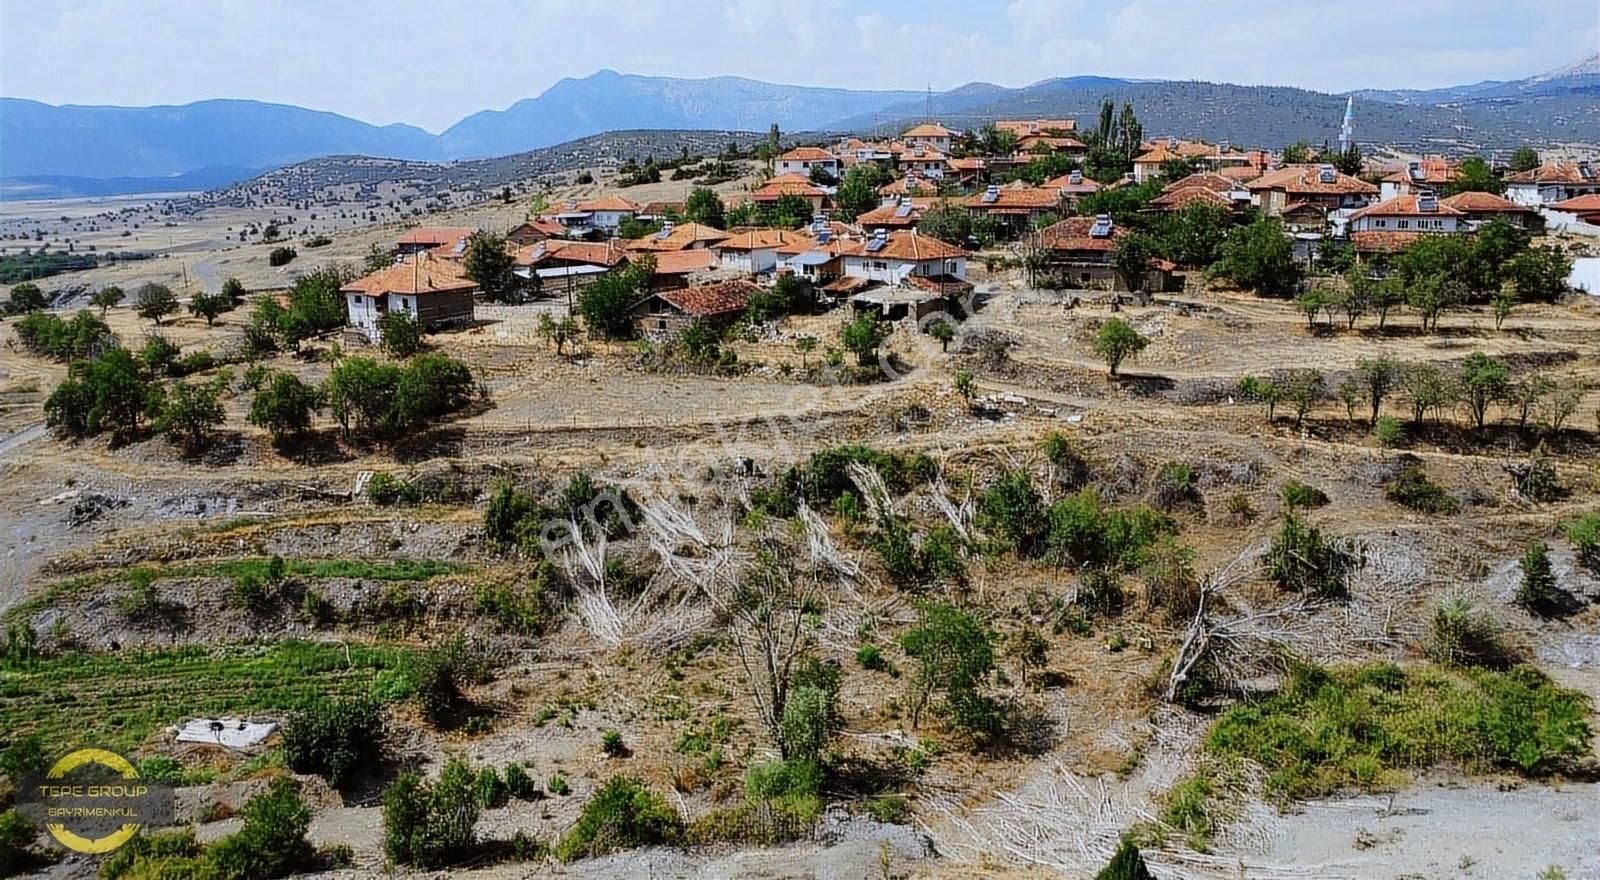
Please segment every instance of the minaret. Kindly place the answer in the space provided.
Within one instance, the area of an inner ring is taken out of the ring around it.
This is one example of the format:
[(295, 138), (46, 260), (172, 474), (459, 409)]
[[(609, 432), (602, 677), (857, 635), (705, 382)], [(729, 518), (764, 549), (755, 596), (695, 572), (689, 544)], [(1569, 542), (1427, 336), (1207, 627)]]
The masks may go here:
[(1353, 123), (1353, 105), (1354, 99), (1351, 95), (1347, 100), (1347, 105), (1340, 128), (1339, 143), (1341, 153), (1347, 153), (1354, 140)]

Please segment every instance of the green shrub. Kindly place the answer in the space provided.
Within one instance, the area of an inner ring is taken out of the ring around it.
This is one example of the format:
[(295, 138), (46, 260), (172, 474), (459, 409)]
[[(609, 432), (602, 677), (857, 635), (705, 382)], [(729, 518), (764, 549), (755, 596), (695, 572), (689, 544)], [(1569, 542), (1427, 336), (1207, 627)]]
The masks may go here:
[(1193, 466), (1182, 462), (1168, 462), (1161, 467), (1152, 483), (1151, 490), (1151, 501), (1160, 510), (1171, 510), (1181, 507), (1198, 505), (1204, 502), (1198, 489)]
[(1147, 507), (1103, 510), (1098, 495), (1091, 486), (1074, 495), (1056, 502), (1046, 512), (1047, 528), (1045, 544), (1049, 555), (1055, 561), (1073, 568), (1104, 567), (1132, 570), (1141, 564), (1145, 550), (1161, 538), (1176, 533), (1177, 525), (1171, 517)]
[(1282, 688), (1274, 696), (1230, 708), (1214, 723), (1205, 740), (1205, 750), (1224, 758), (1243, 757), (1266, 769), (1266, 790), (1276, 797), (1297, 799), (1323, 796), (1347, 789), (1380, 789), (1405, 784), (1404, 770), (1452, 762), (1470, 771), (1505, 770), (1540, 776), (1590, 753), (1589, 700), (1580, 693), (1561, 688), (1537, 670), (1523, 665), (1505, 672), (1424, 668), (1403, 671), (1389, 663), (1328, 669), (1297, 664)]
[(369, 499), (375, 504), (381, 506), (390, 506), (400, 504), (417, 504), (421, 499), (421, 491), (408, 481), (394, 476), (385, 471), (380, 471), (373, 474), (367, 485), (366, 491)]
[(1515, 603), (1530, 613), (1541, 616), (1557, 616), (1570, 605), (1570, 597), (1558, 586), (1549, 558), (1549, 547), (1543, 542), (1536, 542), (1528, 546), (1521, 560), (1522, 576), (1515, 598)]
[(570, 862), (581, 858), (601, 856), (615, 851), (676, 842), (684, 832), (681, 819), (665, 800), (638, 780), (627, 776), (615, 776), (601, 786), (584, 806), (577, 823), (556, 844), (554, 854), (559, 861)]
[(1149, 870), (1137, 845), (1130, 840), (1124, 837), (1110, 862), (1095, 876), (1095, 880), (1154, 880), (1154, 876)]
[(485, 670), (480, 659), (473, 655), (461, 639), (457, 638), (447, 645), (429, 652), (417, 660), (409, 674), (419, 708), (424, 718), (431, 723), (442, 728), (454, 727), (465, 721), (473, 708), (464, 691), (465, 687), (476, 682), (484, 676)]
[(783, 746), (786, 757), (815, 761), (820, 760), (824, 751), (843, 726), (837, 705), (842, 673), (837, 663), (820, 661), (809, 656), (799, 664), (792, 677), (782, 716)]
[(284, 726), (282, 747), (286, 763), (297, 772), (323, 776), (335, 787), (345, 787), (361, 771), (372, 767), (383, 759), (386, 724), (383, 710), (375, 700), (360, 698), (334, 699), (320, 698), (304, 709), (291, 715)]
[(1465, 597), (1443, 600), (1435, 609), (1428, 653), (1436, 662), (1458, 666), (1506, 669), (1518, 661), (1517, 652), (1505, 642), (1500, 625), (1492, 616), (1476, 608)]
[(553, 569), (544, 563), (532, 583), (518, 584), (500, 582), (480, 584), (474, 588), (473, 599), (476, 613), (492, 619), (506, 631), (523, 635), (535, 635), (543, 631), (550, 618), (550, 611), (545, 598), (545, 589), (553, 575)]
[(842, 494), (855, 492), (854, 484), (849, 475), (849, 465), (855, 462), (877, 470), (891, 493), (902, 494), (933, 477), (936, 469), (931, 459), (921, 454), (905, 454), (886, 452), (863, 446), (845, 446), (814, 453), (804, 464), (792, 468), (783, 475), (782, 484), (789, 494), (804, 498), (815, 507), (827, 507)]
[(1397, 477), (1386, 485), (1385, 494), (1388, 499), (1410, 509), (1429, 514), (1453, 514), (1459, 511), (1459, 503), (1449, 495), (1445, 488), (1429, 480), (1422, 468), (1416, 465), (1407, 465)]
[(1405, 438), (1405, 430), (1401, 420), (1391, 415), (1383, 415), (1378, 417), (1372, 428), (1372, 434), (1381, 447), (1389, 449), (1397, 447), (1403, 443)]
[(474, 782), (474, 794), (478, 804), (485, 809), (498, 807), (504, 804), (509, 794), (508, 785), (497, 772), (493, 766), (487, 765), (479, 770)]
[(1179, 782), (1164, 795), (1161, 819), (1163, 824), (1184, 834), (1191, 846), (1196, 849), (1203, 849), (1215, 831), (1218, 824), (1213, 801), (1215, 790), (1213, 779), (1206, 772), (1200, 772)]
[(297, 255), (296, 249), (289, 246), (279, 246), (271, 250), (268, 255), (269, 266), (274, 268), (286, 265), (294, 259)]
[(927, 603), (919, 606), (919, 623), (900, 637), (903, 650), (919, 663), (913, 694), (912, 721), (914, 728), (934, 694), (942, 691), (946, 697), (941, 708), (953, 724), (981, 743), (988, 743), (1001, 732), (1005, 721), (1004, 707), (996, 700), (982, 692), (992, 678), (994, 659), (993, 636), (989, 629), (968, 613), (943, 603)]
[(867, 802), (867, 813), (876, 821), (886, 824), (902, 824), (910, 817), (910, 803), (903, 795), (885, 794), (873, 798)]
[(1282, 486), (1281, 495), (1284, 505), (1289, 508), (1308, 509), (1318, 508), (1327, 504), (1329, 500), (1327, 495), (1319, 488), (1296, 480), (1290, 480)]
[(1089, 616), (1115, 617), (1121, 614), (1126, 604), (1126, 597), (1118, 571), (1107, 567), (1095, 567), (1081, 571), (1076, 604)]
[(566, 779), (561, 774), (554, 774), (547, 782), (546, 787), (550, 793), (559, 796), (568, 796), (571, 792), (570, 785)]
[(305, 837), (311, 818), (311, 812), (299, 794), (298, 785), (293, 780), (279, 777), (271, 783), (266, 792), (251, 799), (242, 810), (243, 824), (240, 831), (213, 844), (206, 851), (206, 858), (215, 868), (218, 876), (232, 880), (254, 880), (289, 876), (311, 867), (315, 852)]
[(459, 758), (451, 758), (443, 767), (438, 779), (429, 785), (415, 772), (402, 773), (383, 795), (384, 852), (392, 862), (427, 867), (439, 867), (457, 862), (469, 854), (476, 841), (474, 830), (479, 811), (475, 776), (468, 765)]
[(0, 771), (15, 785), (30, 776), (41, 775), (49, 768), (51, 760), (45, 746), (44, 738), (38, 732), (22, 735), (8, 735), (10, 740), (0, 755)]
[(204, 858), (204, 850), (196, 839), (193, 827), (180, 830), (139, 834), (100, 863), (99, 875), (102, 880), (177, 878), (181, 880), (214, 880), (216, 873)]
[(1033, 555), (1044, 535), (1045, 519), (1041, 514), (1042, 500), (1027, 471), (1018, 469), (1006, 473), (979, 496), (977, 508), (980, 523), (987, 531), (1003, 541), (1020, 555)]
[(504, 780), (506, 792), (509, 796), (524, 800), (531, 800), (538, 796), (542, 795), (542, 792), (521, 764), (511, 763), (506, 766), (504, 773)]
[(856, 655), (857, 663), (866, 670), (888, 672), (893, 669), (893, 663), (883, 652), (881, 648), (872, 644), (866, 644), (858, 648)]
[(39, 831), (32, 821), (14, 809), (9, 809), (0, 814), (0, 876), (11, 876), (19, 874), (33, 863), (36, 858), (32, 848)]
[(625, 756), (628, 752), (621, 733), (617, 730), (611, 729), (603, 732), (601, 739), (601, 749), (604, 754), (610, 757), (616, 758)]
[(1326, 539), (1318, 528), (1307, 524), (1291, 512), (1285, 518), (1279, 533), (1273, 540), (1266, 557), (1266, 567), (1273, 581), (1282, 589), (1314, 595), (1323, 598), (1342, 598), (1348, 595), (1347, 576), (1356, 560), (1353, 548), (1348, 544)]
[(1563, 524), (1562, 531), (1575, 550), (1579, 561), (1595, 574), (1600, 577), (1600, 512), (1591, 512), (1573, 519)]

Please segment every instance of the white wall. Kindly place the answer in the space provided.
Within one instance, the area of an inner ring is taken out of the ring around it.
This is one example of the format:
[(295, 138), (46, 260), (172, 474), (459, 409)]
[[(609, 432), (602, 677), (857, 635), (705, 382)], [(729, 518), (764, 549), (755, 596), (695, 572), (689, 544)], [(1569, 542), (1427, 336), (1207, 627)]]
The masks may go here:
[(349, 324), (362, 332), (370, 339), (375, 341), (379, 336), (378, 320), (382, 317), (383, 312), (378, 309), (376, 298), (363, 294), (348, 293), (346, 297)]

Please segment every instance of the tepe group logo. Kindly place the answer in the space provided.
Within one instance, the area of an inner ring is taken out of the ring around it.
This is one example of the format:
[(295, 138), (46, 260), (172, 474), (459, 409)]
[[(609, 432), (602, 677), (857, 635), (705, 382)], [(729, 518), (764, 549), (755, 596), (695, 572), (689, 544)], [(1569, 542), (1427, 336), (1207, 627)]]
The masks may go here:
[(18, 789), (17, 808), (44, 826), (55, 841), (70, 851), (99, 856), (116, 850), (132, 840), (143, 828), (167, 826), (173, 822), (174, 802), (172, 786), (141, 779), (134, 764), (119, 753), (103, 748), (77, 748), (58, 759), (42, 776), (34, 776)]

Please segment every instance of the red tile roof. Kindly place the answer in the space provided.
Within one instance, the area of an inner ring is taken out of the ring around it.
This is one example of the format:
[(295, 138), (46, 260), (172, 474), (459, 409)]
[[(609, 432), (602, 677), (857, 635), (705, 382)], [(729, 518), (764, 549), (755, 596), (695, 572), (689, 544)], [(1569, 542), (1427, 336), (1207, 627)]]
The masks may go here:
[(994, 127), (1001, 131), (1008, 131), (1020, 138), (1028, 135), (1043, 134), (1052, 131), (1074, 131), (1077, 127), (1074, 119), (1061, 119), (1011, 120), (998, 120), (994, 122)]
[(377, 296), (388, 294), (424, 295), (429, 293), (471, 291), (478, 289), (478, 284), (466, 276), (462, 263), (430, 256), (425, 252), (405, 257), (403, 262), (379, 270), (347, 283), (340, 288), (342, 292), (367, 294)]
[(871, 236), (843, 241), (838, 248), (839, 253), (857, 256), (908, 261), (922, 261), (965, 257), (968, 253), (961, 248), (912, 230), (906, 231), (888, 231), (885, 247), (870, 252), (866, 249)]
[(1583, 213), (1600, 212), (1600, 193), (1590, 193), (1549, 205), (1550, 208), (1566, 212)]
[(1128, 230), (1114, 226), (1109, 237), (1094, 237), (1089, 234), (1096, 221), (1096, 217), (1069, 217), (1039, 231), (1039, 244), (1046, 249), (1062, 251), (1091, 251), (1108, 252), (1114, 249), (1116, 240), (1126, 235)]
[(1441, 204), (1466, 213), (1534, 213), (1534, 209), (1511, 201), (1491, 193), (1468, 191), (1441, 200)]
[(656, 233), (625, 242), (626, 249), (636, 251), (675, 251), (687, 249), (699, 243), (709, 243), (723, 240), (727, 237), (727, 233), (709, 226), (691, 222), (676, 224), (667, 237), (663, 239)]
[(1417, 232), (1358, 231), (1350, 234), (1352, 244), (1358, 253), (1397, 253), (1416, 240), (1427, 233)]
[(809, 237), (795, 231), (775, 228), (746, 227), (728, 230), (728, 237), (710, 247), (717, 250), (756, 250), (775, 249), (782, 245), (809, 241)]
[(908, 174), (881, 186), (877, 190), (878, 194), (883, 196), (913, 194), (925, 191), (931, 193), (936, 191), (936, 186), (931, 182), (920, 177)]
[(1424, 216), (1428, 217), (1439, 216), (1461, 216), (1463, 212), (1436, 199), (1436, 211), (1422, 211), (1419, 207), (1420, 195), (1408, 194), (1395, 197), (1381, 203), (1363, 208), (1352, 213), (1349, 218), (1353, 221), (1364, 217), (1375, 216), (1389, 217), (1394, 216)]
[(709, 249), (696, 249), (664, 252), (655, 254), (654, 274), (661, 275), (687, 274), (698, 271), (707, 271), (715, 268), (718, 264), (717, 255)]
[(1234, 206), (1232, 199), (1212, 189), (1201, 185), (1191, 185), (1168, 190), (1149, 203), (1152, 208), (1164, 210), (1178, 210), (1196, 201), (1231, 210)]
[(802, 175), (795, 173), (787, 173), (774, 177), (752, 193), (752, 198), (757, 201), (774, 201), (785, 195), (799, 195), (807, 198), (826, 196), (826, 191)]
[(1507, 176), (1506, 181), (1514, 183), (1527, 183), (1542, 184), (1549, 183), (1572, 184), (1600, 184), (1600, 162), (1591, 163), (1592, 176), (1585, 179), (1577, 162), (1557, 162), (1542, 165), (1538, 168), (1529, 171), (1516, 173)]
[(1452, 181), (1455, 177), (1455, 167), (1442, 157), (1426, 157), (1418, 161), (1423, 176), (1420, 180), (1410, 176), (1409, 163), (1397, 170), (1381, 179), (1386, 182), (1440, 185)]
[(959, 133), (933, 123), (924, 123), (913, 127), (902, 134), (903, 138), (945, 138), (957, 136)]
[(858, 215), (855, 221), (862, 228), (906, 226), (916, 225), (923, 213), (938, 201), (935, 197), (912, 197), (911, 202), (911, 211), (909, 215), (899, 215), (901, 203), (897, 201), (886, 203), (870, 211)]
[(640, 205), (618, 195), (610, 195), (595, 199), (579, 202), (576, 206), (576, 210), (582, 212), (630, 212), (637, 213), (642, 209)]
[(615, 266), (627, 257), (623, 249), (614, 241), (592, 242), (553, 239), (520, 248), (516, 253), (515, 262), (520, 265), (531, 265), (553, 259), (604, 266)]
[(463, 238), (471, 235), (478, 231), (475, 227), (418, 227), (408, 231), (398, 239), (398, 244), (403, 245), (423, 244), (433, 247), (447, 244), (451, 245)]
[(758, 286), (748, 281), (737, 280), (656, 293), (659, 298), (686, 313), (698, 317), (710, 317), (743, 311), (747, 307), (750, 296), (759, 290)]
[(1024, 186), (1020, 187), (1000, 187), (994, 200), (985, 201), (986, 192), (975, 193), (963, 201), (964, 206), (970, 209), (989, 211), (1012, 209), (1045, 210), (1059, 207), (1062, 201), (1062, 194), (1059, 188), (1033, 187)]
[(1163, 193), (1171, 193), (1185, 188), (1198, 186), (1214, 192), (1220, 193), (1232, 191), (1238, 188), (1238, 182), (1229, 177), (1212, 171), (1205, 171), (1192, 174), (1166, 185), (1163, 189)]
[(777, 161), (838, 161), (833, 155), (820, 147), (796, 147), (781, 154), (777, 157)]
[(1334, 170), (1332, 182), (1322, 182), (1321, 177), (1321, 166), (1314, 164), (1291, 165), (1269, 172), (1246, 184), (1246, 188), (1252, 191), (1271, 190), (1282, 190), (1291, 195), (1302, 194), (1320, 195), (1331, 194), (1370, 195), (1378, 193), (1378, 187), (1354, 177)]
[(1061, 192), (1065, 195), (1081, 195), (1096, 192), (1102, 187), (1099, 183), (1086, 176), (1081, 176), (1079, 183), (1075, 184), (1071, 183), (1071, 173), (1047, 181), (1042, 184), (1042, 188), (1053, 189)]

